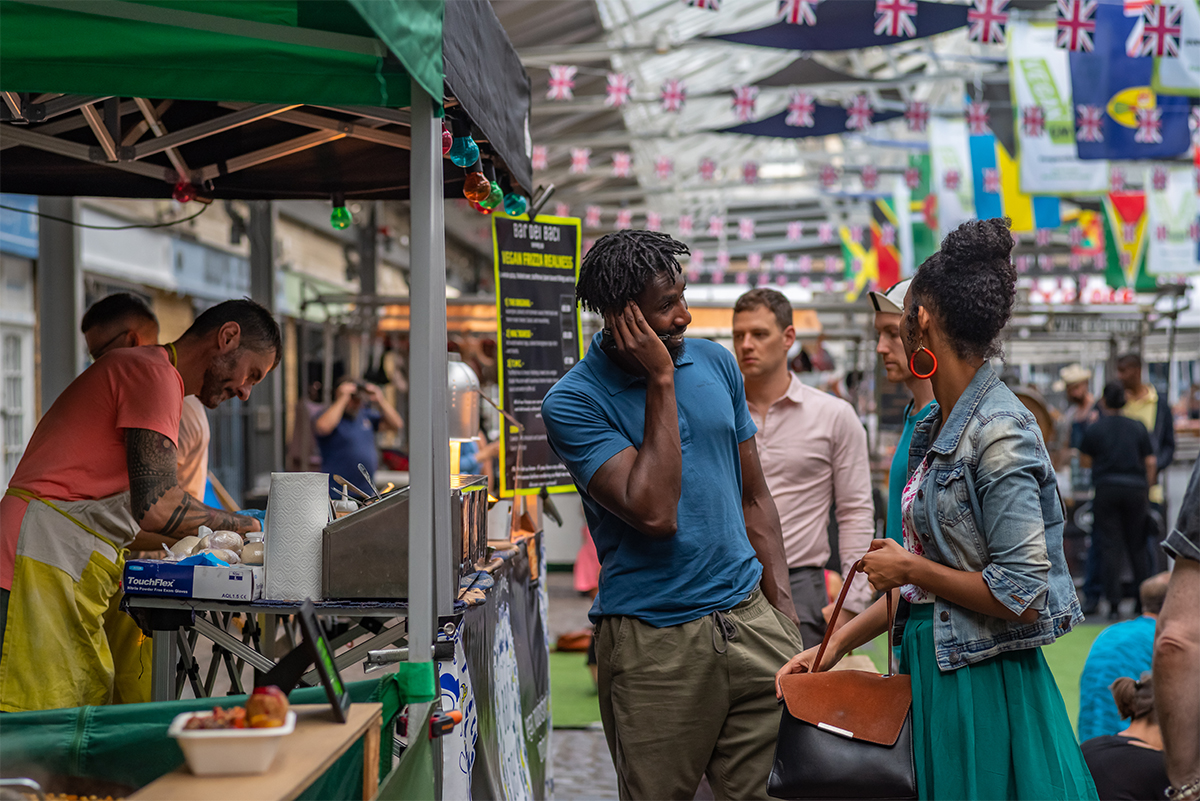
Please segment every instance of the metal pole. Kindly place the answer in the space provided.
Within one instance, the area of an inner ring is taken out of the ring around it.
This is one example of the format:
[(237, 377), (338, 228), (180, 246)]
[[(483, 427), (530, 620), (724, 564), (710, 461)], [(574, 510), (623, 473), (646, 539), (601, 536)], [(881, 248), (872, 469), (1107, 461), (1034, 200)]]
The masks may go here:
[[(38, 338), (40, 365), (40, 413), (44, 414), (64, 389), (73, 381), (84, 366), (82, 340), (78, 327), (84, 306), (79, 229), (73, 224), (43, 217), (38, 220), (39, 242), (36, 277)], [(38, 201), (39, 213), (71, 221), (78, 217), (76, 200), (68, 197), (41, 197)]]
[[(254, 390), (248, 403), (248, 423), (245, 436), (246, 446), (246, 467), (245, 486), (240, 488), (242, 492), (267, 485), (271, 472), (283, 468), (281, 423), (282, 375), (281, 370), (274, 370)], [(271, 201), (251, 201), (247, 231), (250, 247), (250, 280), (251, 296), (275, 315), (276, 297), (274, 234), (275, 212)]]

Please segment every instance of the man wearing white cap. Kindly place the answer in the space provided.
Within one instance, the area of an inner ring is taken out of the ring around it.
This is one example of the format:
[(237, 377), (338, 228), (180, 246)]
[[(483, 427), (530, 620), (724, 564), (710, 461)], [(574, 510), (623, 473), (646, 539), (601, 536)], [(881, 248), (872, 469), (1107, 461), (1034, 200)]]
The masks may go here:
[(887, 536), (903, 545), (901, 525), (901, 493), (908, 479), (909, 450), (912, 434), (917, 424), (927, 416), (934, 402), (934, 394), (928, 377), (915, 376), (905, 353), (900, 330), (904, 301), (911, 279), (905, 279), (884, 292), (869, 291), (869, 296), (875, 310), (874, 326), (878, 336), (876, 351), (883, 362), (889, 382), (906, 385), (913, 398), (904, 409), (904, 426), (892, 460), (888, 481)]
[(1084, 430), (1089, 422), (1093, 422), (1097, 416), (1095, 412), (1095, 399), (1089, 389), (1089, 383), (1093, 372), (1076, 363), (1060, 369), (1059, 375), (1064, 387), (1068, 405), (1061, 419), (1062, 432), (1060, 436), (1060, 444), (1066, 449), (1077, 449), (1082, 439)]

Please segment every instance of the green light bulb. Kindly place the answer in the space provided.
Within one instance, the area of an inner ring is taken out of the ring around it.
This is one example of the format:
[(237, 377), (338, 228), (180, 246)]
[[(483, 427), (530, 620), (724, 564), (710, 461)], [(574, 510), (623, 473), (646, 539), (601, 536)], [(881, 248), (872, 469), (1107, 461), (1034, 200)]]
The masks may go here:
[(503, 193), (499, 186), (496, 182), (490, 182), (490, 192), (484, 200), (479, 201), (480, 205), (488, 209), (494, 209), (503, 201)]
[(334, 206), (331, 213), (330, 220), (331, 227), (337, 230), (343, 230), (349, 227), (352, 223), (352, 213), (343, 205), (341, 206)]

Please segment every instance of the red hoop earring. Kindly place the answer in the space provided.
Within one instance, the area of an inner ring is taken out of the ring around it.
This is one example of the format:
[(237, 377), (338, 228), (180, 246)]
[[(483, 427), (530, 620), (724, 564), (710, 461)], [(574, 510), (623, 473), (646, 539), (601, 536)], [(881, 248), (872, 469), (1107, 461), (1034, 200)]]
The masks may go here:
[[(909, 365), (911, 373), (916, 377), (920, 379), (928, 379), (936, 372), (938, 365), (935, 354), (924, 346), (920, 346), (910, 357)], [(915, 356), (922, 351), (926, 352), (932, 360), (933, 364), (929, 372), (924, 374), (919, 373), (915, 366)]]

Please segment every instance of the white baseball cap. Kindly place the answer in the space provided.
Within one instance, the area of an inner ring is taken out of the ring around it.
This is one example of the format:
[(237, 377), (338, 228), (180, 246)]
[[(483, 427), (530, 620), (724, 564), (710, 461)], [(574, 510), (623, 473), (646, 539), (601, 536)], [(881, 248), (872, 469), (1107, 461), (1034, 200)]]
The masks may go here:
[(904, 300), (912, 279), (910, 278), (898, 282), (885, 292), (870, 291), (868, 294), (876, 312), (903, 314), (904, 310)]

